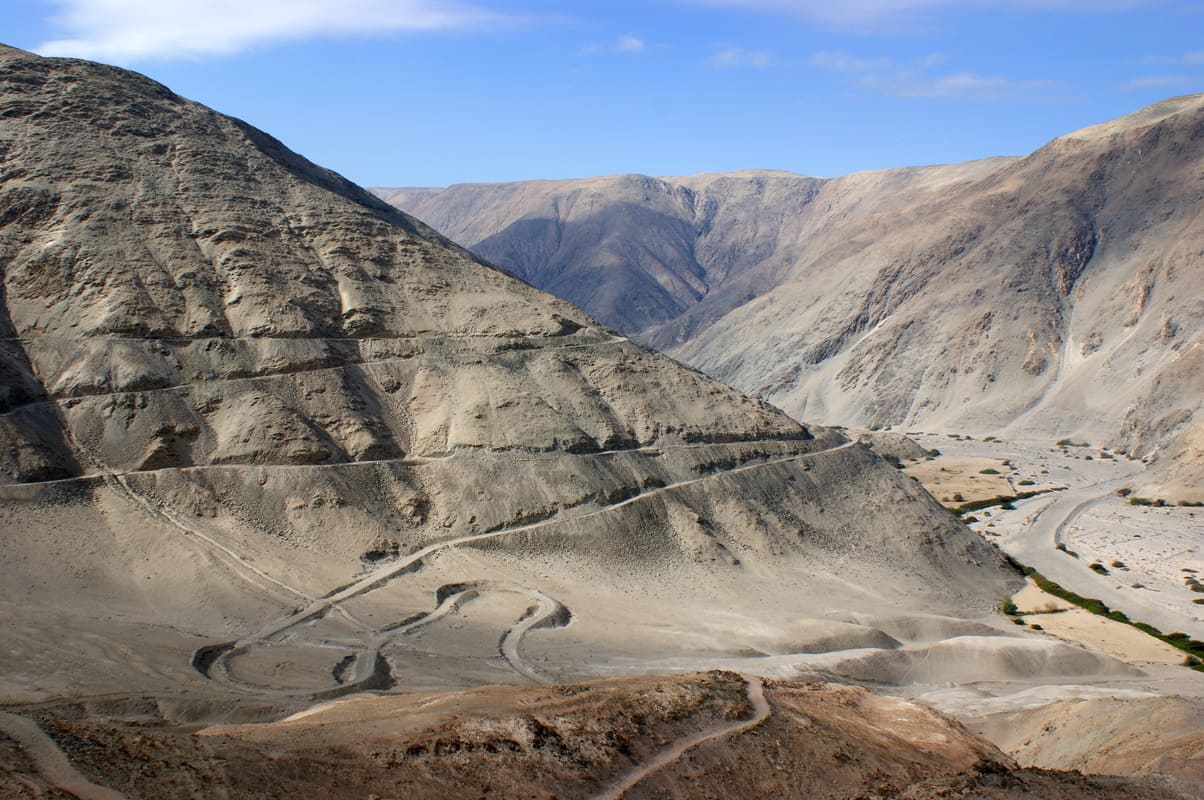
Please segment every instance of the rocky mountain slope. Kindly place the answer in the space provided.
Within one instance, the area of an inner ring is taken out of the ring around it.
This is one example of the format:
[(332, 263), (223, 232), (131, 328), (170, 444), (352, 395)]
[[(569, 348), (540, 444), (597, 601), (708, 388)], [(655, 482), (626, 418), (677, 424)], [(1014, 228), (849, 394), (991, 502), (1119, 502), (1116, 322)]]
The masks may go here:
[(377, 192), (509, 270), (580, 305), (648, 344), (805, 419), (855, 425), (896, 425), (971, 432), (1086, 438), (1159, 463), (1146, 492), (1202, 500), (1201, 424), (1204, 254), (1204, 95), (1166, 101), (1125, 118), (1057, 139), (1026, 158), (873, 173), (823, 181), (772, 172), (662, 180), (633, 176), (579, 181), (455, 187), (439, 192)]
[[(617, 336), (574, 308), (506, 275), (340, 177), (307, 162), (264, 133), (184, 99), (140, 75), (85, 62), (42, 58), (6, 48), (0, 71), (0, 248), (6, 380), (0, 422), (0, 523), (7, 633), (3, 689), (17, 695), (205, 684), (221, 692), (260, 692), (287, 702), (403, 683), (433, 686), (571, 678), (606, 671), (607, 657), (804, 649), (814, 640), (896, 641), (872, 626), (802, 625), (798, 619), (905, 605), (922, 613), (986, 614), (1016, 579), (996, 552), (943, 511), (919, 486), (837, 431), (802, 425), (774, 409)], [(449, 659), (433, 672), (426, 659), (433, 652)], [(678, 646), (665, 648), (667, 629), (677, 630)], [(99, 629), (106, 658), (93, 657)]]
[[(628, 341), (575, 308), (509, 276), (265, 134), (127, 71), (0, 48), (0, 370), (0, 620), (0, 794), (87, 797), (364, 795), (418, 786), (434, 797), (489, 777), (569, 795), (714, 794), (803, 787), (817, 758), (836, 764), (811, 783), (837, 796), (892, 787), (904, 796), (1079, 797), (1147, 790), (1127, 783), (1026, 771), (932, 712), (858, 691), (719, 675), (591, 680), (732, 666), (755, 673), (862, 680), (906, 693), (970, 680), (994, 690), (1077, 681), (1146, 686), (1144, 669), (1005, 623), (992, 607), (1022, 584), (997, 553), (864, 444), (783, 413)], [(1155, 679), (1173, 687), (1197, 674), (1174, 666)]]

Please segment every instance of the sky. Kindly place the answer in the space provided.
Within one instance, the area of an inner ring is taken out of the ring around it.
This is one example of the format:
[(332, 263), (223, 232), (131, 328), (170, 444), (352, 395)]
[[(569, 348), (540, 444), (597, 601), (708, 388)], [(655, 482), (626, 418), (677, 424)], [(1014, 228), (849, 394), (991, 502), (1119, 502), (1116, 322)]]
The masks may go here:
[(0, 42), (47, 55), (88, 58), (137, 70), (193, 99), (262, 128), (310, 159), (367, 186), (425, 186), (630, 173), (664, 176), (745, 169), (782, 169), (814, 176), (1028, 153), (1055, 137), (1171, 96), (1204, 91), (1204, 0), (478, 0), (5, 0), (0, 10)]

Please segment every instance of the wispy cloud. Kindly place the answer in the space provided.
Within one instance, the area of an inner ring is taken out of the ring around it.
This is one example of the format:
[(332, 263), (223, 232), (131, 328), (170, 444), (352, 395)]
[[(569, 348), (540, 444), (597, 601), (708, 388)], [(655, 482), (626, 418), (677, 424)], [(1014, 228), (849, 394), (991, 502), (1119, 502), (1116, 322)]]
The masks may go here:
[(1169, 65), (1194, 66), (1200, 66), (1204, 65), (1204, 50), (1199, 51), (1193, 51), (1174, 56), (1148, 56), (1145, 61), (1151, 63)]
[(646, 43), (641, 39), (631, 34), (620, 36), (616, 43), (616, 49), (618, 52), (631, 53), (636, 53), (643, 52), (646, 48)]
[(1143, 89), (1175, 87), (1192, 83), (1193, 79), (1186, 75), (1153, 75), (1127, 81), (1120, 86), (1124, 89)]
[(998, 76), (988, 76), (966, 71), (939, 74), (934, 69), (947, 60), (943, 54), (932, 54), (912, 60), (904, 61), (881, 57), (867, 58), (852, 56), (838, 52), (819, 52), (808, 59), (812, 66), (843, 75), (851, 84), (861, 88), (901, 97), (957, 98), (972, 99), (1011, 99), (1046, 94), (1058, 86), (1053, 81), (1032, 79), (1021, 80)]
[(593, 43), (581, 48), (580, 53), (586, 56), (591, 56), (606, 53), (613, 53), (633, 55), (643, 53), (648, 47), (647, 42), (643, 39), (632, 34), (625, 34), (606, 44)]
[(51, 21), (64, 35), (37, 48), (43, 55), (61, 55), (124, 61), (158, 59), (189, 59), (233, 54), (261, 44), (319, 37), (441, 31), (474, 28), (514, 22), (516, 18), (455, 0), (193, 0), (184, 3), (167, 0), (52, 0), (60, 8)]
[(727, 48), (716, 53), (707, 60), (708, 65), (721, 68), (736, 68), (740, 67), (765, 68), (771, 65), (771, 56), (767, 50), (748, 50), (741, 48)]
[(837, 2), (830, 0), (682, 0), (693, 5), (703, 5), (788, 14), (813, 22), (846, 29), (879, 31), (902, 22), (912, 22), (923, 19), (932, 12), (942, 9), (967, 8), (999, 9), (1025, 11), (1069, 10), (1087, 13), (1097, 13), (1158, 4), (1155, 0), (841, 0)]

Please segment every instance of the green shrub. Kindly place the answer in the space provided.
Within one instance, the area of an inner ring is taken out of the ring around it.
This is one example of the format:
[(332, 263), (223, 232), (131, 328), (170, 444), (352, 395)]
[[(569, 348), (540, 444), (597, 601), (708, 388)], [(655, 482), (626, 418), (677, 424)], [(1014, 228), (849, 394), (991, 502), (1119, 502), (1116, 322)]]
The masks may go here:
[(1017, 485), (1022, 486), (1030, 486), (1035, 485), (1035, 481), (1028, 479), (1020, 480)]
[(1104, 565), (1099, 562), (1092, 562), (1089, 566), (1089, 568), (1101, 575), (1109, 575), (1110, 573), (1108, 569)]
[(992, 468), (987, 468), (979, 471), (979, 474), (988, 475), (996, 475), (1000, 474), (999, 470)]

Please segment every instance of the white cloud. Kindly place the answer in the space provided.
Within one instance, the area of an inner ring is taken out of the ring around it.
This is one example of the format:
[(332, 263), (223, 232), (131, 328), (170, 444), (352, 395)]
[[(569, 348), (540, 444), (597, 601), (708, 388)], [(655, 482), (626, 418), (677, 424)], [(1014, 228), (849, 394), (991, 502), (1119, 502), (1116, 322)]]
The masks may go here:
[(1169, 57), (1161, 56), (1151, 56), (1144, 59), (1148, 62), (1152, 63), (1172, 65), (1195, 66), (1204, 65), (1204, 51), (1191, 51), (1178, 56)]
[(630, 34), (620, 36), (616, 43), (616, 50), (620, 52), (633, 53), (643, 52), (646, 48), (646, 44), (642, 39)]
[(53, 0), (61, 8), (52, 21), (65, 35), (36, 48), (44, 55), (62, 55), (122, 61), (149, 59), (174, 59), (233, 54), (259, 44), (324, 36), (375, 35), (402, 32), (425, 32), (480, 27), (513, 19), (477, 6), (446, 0)]
[(943, 54), (931, 54), (914, 60), (900, 61), (888, 58), (863, 58), (836, 52), (819, 52), (810, 57), (809, 63), (817, 68), (843, 75), (854, 86), (899, 97), (952, 97), (976, 99), (1003, 99), (1044, 94), (1057, 87), (1054, 82), (1043, 80), (1019, 80), (998, 76), (985, 76), (970, 72), (958, 72), (946, 74), (934, 74), (934, 68), (947, 60)]
[(811, 21), (835, 27), (871, 28), (877, 30), (905, 21), (911, 21), (937, 9), (970, 8), (987, 8), (1035, 11), (1048, 10), (1071, 10), (1089, 12), (1101, 12), (1128, 8), (1157, 5), (1159, 0), (683, 0), (691, 5), (704, 5), (789, 14)]
[(590, 44), (580, 48), (580, 54), (584, 56), (592, 56), (607, 53), (636, 54), (644, 52), (647, 48), (647, 43), (642, 39), (632, 34), (626, 34), (619, 37), (609, 44)]
[(1192, 77), (1184, 75), (1152, 75), (1127, 81), (1120, 86), (1125, 89), (1143, 89), (1173, 87), (1192, 83)]
[(707, 62), (711, 66), (726, 68), (746, 67), (765, 68), (769, 66), (771, 62), (770, 54), (764, 50), (747, 50), (740, 48), (727, 48), (713, 55)]

